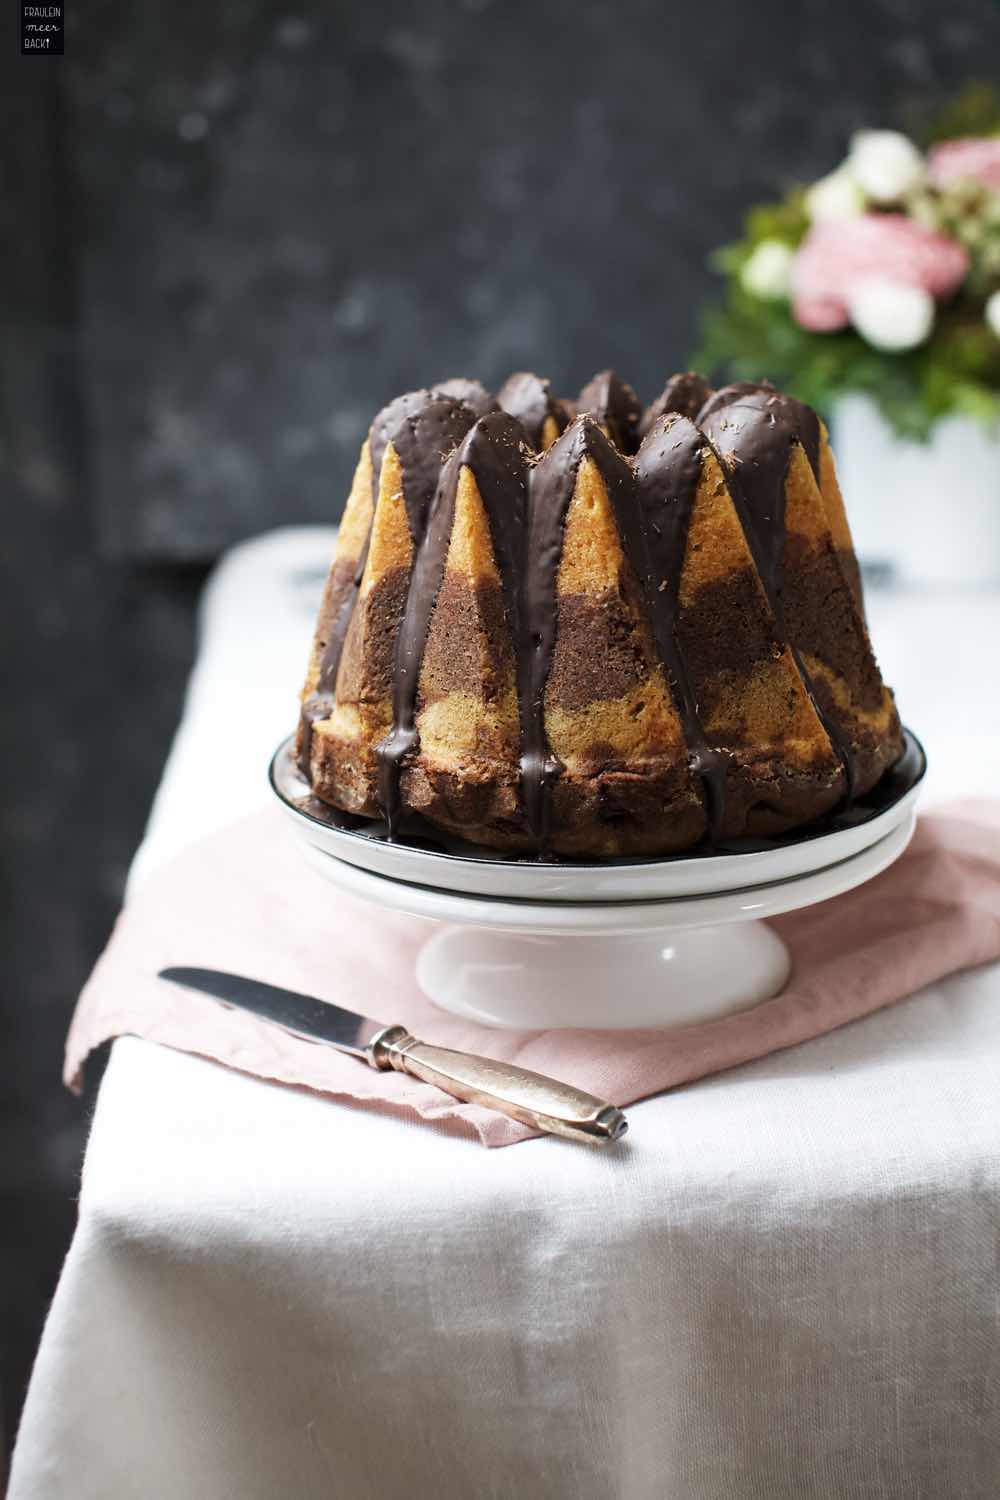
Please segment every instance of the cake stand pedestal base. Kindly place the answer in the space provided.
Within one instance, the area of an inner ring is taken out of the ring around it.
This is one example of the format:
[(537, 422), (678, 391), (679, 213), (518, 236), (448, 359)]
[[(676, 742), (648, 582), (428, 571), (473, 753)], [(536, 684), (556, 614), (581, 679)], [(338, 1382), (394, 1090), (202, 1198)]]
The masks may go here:
[[(749, 1007), (778, 993), (789, 975), (789, 959), (784, 944), (762, 919), (837, 896), (873, 877), (899, 857), (912, 834), (915, 814), (911, 806), (891, 831), (869, 847), (832, 865), (757, 887), (665, 900), (579, 903), (503, 899), (414, 884), (364, 870), (307, 842), (306, 858), (324, 876), (347, 893), (388, 909), (432, 919), (439, 925), (417, 957), (416, 979), (429, 998), (445, 1010), (488, 1024), (512, 1029), (673, 1027), (712, 1019)], [(699, 880), (697, 861), (690, 861), (692, 884)], [(818, 864), (823, 840), (812, 846)]]
[(517, 860), (468, 846), (454, 853), (420, 841), (388, 840), (383, 826), (349, 827), (313, 798), (296, 765), (291, 737), (278, 747), (271, 765), (271, 784), (317, 873), (350, 897), (435, 923), (417, 959), (415, 979), (428, 998), (443, 1009), (484, 1024), (520, 1030), (674, 1028), (709, 1021), (749, 1008), (780, 993), (790, 975), (789, 951), (765, 919), (835, 898), (878, 875), (900, 856), (911, 837), (925, 757), (917, 739), (907, 730), (905, 754), (870, 794), (831, 826), (750, 849), (698, 853), (659, 860), (576, 862)]
[(578, 931), (535, 935), (456, 925), (444, 925), (423, 946), (416, 965), (417, 982), (431, 1001), (450, 1012), (493, 1026), (531, 1030), (543, 1015), (548, 1026), (607, 1029), (637, 1027), (682, 1026), (719, 1017), (756, 1004), (779, 993), (789, 976), (790, 960), (786, 946), (765, 922), (736, 923), (721, 934), (717, 928), (681, 929), (654, 926), (647, 932), (589, 934)]

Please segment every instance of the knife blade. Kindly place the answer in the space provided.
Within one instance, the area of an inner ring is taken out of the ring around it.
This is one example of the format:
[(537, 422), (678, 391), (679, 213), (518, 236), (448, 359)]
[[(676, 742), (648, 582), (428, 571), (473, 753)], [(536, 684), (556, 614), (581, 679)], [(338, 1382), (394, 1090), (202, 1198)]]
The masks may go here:
[(337, 1049), (381, 1071), (393, 1069), (423, 1080), (466, 1102), (479, 1103), (526, 1124), (565, 1138), (600, 1142), (618, 1140), (628, 1129), (626, 1117), (618, 1108), (572, 1086), (515, 1065), (421, 1042), (402, 1026), (384, 1024), (318, 998), (241, 975), (200, 967), (172, 966), (159, 971), (160, 978), (207, 995), (233, 1009), (246, 1011), (304, 1040)]
[(234, 1008), (246, 1010), (304, 1039), (324, 1043), (362, 1059), (371, 1040), (383, 1028), (383, 1023), (362, 1017), (338, 1006), (309, 995), (271, 985), (248, 977), (211, 969), (178, 966), (161, 969), (159, 977), (209, 995)]

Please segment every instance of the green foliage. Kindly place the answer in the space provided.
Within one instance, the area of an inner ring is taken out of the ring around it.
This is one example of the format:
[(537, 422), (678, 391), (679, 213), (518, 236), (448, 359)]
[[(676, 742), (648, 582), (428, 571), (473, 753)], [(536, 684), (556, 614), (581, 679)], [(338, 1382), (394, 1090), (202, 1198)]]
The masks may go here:
[[(756, 297), (742, 287), (739, 274), (759, 244), (774, 239), (795, 250), (810, 228), (803, 188), (796, 189), (779, 202), (755, 206), (745, 217), (743, 239), (712, 252), (710, 263), (728, 282), (725, 298), (703, 314), (701, 346), (692, 358), (692, 365), (731, 379), (759, 379), (766, 376), (827, 414), (838, 397), (851, 393), (869, 394), (899, 435), (926, 441), (939, 418), (964, 413), (1000, 431), (1000, 341), (984, 322), (985, 300), (1000, 287), (1000, 195), (975, 182), (961, 181), (939, 189), (927, 184), (910, 195), (904, 210), (925, 227), (959, 240), (969, 255), (970, 269), (962, 290), (950, 305), (938, 308), (933, 333), (925, 345), (904, 353), (885, 353), (873, 347), (851, 328), (833, 333), (812, 333), (798, 326), (786, 301)], [(970, 83), (934, 122), (926, 137), (931, 141), (1000, 133), (1000, 92), (990, 83)]]
[(744, 238), (740, 241), (718, 248), (710, 254), (709, 262), (713, 269), (727, 276), (736, 276), (755, 248), (764, 240), (777, 240), (794, 249), (801, 243), (809, 227), (809, 219), (805, 208), (804, 193), (796, 188), (784, 201), (754, 206), (747, 214), (744, 225)]
[(745, 237), (752, 247), (766, 239), (776, 239), (796, 248), (806, 234), (810, 223), (805, 204), (805, 193), (800, 189), (795, 189), (781, 202), (754, 206), (748, 213), (745, 222)]
[(799, 327), (786, 303), (761, 300), (748, 294), (734, 280), (724, 302), (708, 309), (703, 319), (702, 342), (690, 364), (723, 378), (757, 380), (766, 377), (828, 416), (835, 401), (845, 394), (862, 393), (871, 396), (899, 436), (926, 441), (940, 417), (960, 413), (1000, 428), (1000, 344), (978, 317), (970, 318), (958, 305), (941, 313), (933, 341), (905, 354), (883, 354), (850, 329), (834, 333), (813, 333)]
[(962, 138), (1000, 134), (1000, 92), (993, 83), (985, 81), (970, 81), (959, 93), (933, 120), (925, 136), (926, 144)]

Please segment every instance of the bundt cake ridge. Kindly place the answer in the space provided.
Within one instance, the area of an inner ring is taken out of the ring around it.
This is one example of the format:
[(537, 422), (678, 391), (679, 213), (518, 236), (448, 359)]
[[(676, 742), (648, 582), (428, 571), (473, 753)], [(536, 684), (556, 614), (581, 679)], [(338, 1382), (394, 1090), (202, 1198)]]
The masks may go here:
[(362, 448), (322, 603), (302, 703), (297, 756), (316, 795), (348, 812), (387, 818), (392, 837), (415, 812), (450, 834), (495, 847), (576, 856), (660, 853), (793, 828), (870, 789), (901, 751), (899, 720), (874, 660), (861, 606), (860, 581), (825, 429), (812, 410), (764, 383), (731, 385), (715, 392), (693, 371), (672, 377), (647, 411), (613, 371), (603, 371), (581, 390), (578, 415), (540, 378), (525, 371), (507, 379), (495, 400), (479, 382), (455, 379), (399, 397), (378, 413)]

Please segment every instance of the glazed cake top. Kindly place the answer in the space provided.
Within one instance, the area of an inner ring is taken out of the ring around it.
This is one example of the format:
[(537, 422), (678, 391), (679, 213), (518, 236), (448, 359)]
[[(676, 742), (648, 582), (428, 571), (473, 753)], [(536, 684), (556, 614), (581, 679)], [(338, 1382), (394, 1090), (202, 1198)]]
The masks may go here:
[[(544, 696), (554, 652), (558, 616), (557, 579), (565, 520), (582, 462), (591, 459), (605, 484), (626, 558), (639, 585), (656, 650), (672, 688), (694, 771), (703, 785), (710, 825), (722, 816), (726, 782), (724, 756), (708, 744), (676, 636), (679, 585), (692, 509), (706, 451), (716, 454), (783, 637), (780, 571), (785, 535), (785, 483), (794, 448), (801, 447), (818, 482), (821, 426), (815, 412), (766, 383), (729, 385), (717, 391), (693, 371), (673, 375), (652, 405), (644, 409), (630, 386), (609, 369), (595, 376), (573, 401), (553, 395), (548, 381), (526, 371), (511, 376), (494, 397), (476, 380), (455, 379), (398, 397), (377, 414), (369, 432), (373, 502), (377, 497), (383, 458), (390, 441), (401, 465), (403, 501), (415, 553), (395, 657), (392, 730), (378, 748), (380, 801), (391, 828), (400, 815), (400, 775), (404, 758), (419, 743), (415, 721), (420, 670), (434, 604), (444, 576), (460, 472), (471, 469), (487, 515), (513, 647), (521, 730), (522, 789), (526, 819), (539, 848), (546, 843), (551, 787), (560, 770), (548, 747), (544, 726)], [(353, 601), (348, 599), (330, 631), (320, 663), (318, 689), (303, 707), (306, 720), (316, 721), (330, 712)], [(804, 662), (795, 654), (803, 680), (844, 772), (848, 794), (854, 783), (853, 747), (818, 703)], [(356, 567), (355, 596), (364, 572), (367, 544)]]

